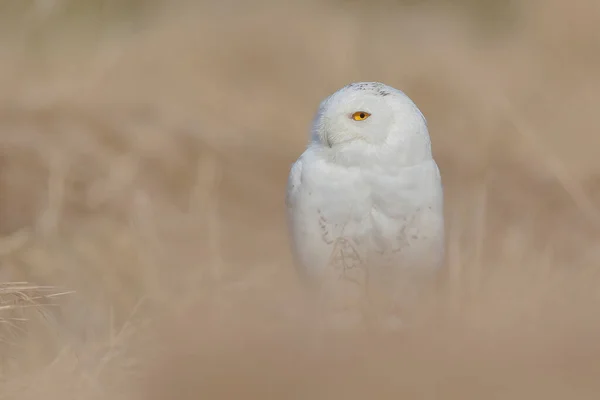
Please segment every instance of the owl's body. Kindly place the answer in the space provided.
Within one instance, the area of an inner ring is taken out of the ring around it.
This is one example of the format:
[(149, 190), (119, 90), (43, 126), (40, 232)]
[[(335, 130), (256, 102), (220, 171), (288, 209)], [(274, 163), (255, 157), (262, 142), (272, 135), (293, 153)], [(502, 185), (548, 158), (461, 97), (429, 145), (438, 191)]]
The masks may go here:
[(336, 241), (345, 239), (365, 264), (397, 264), (397, 268), (406, 268), (416, 263), (423, 264), (424, 260), (428, 260), (422, 268), (439, 266), (443, 252), (443, 239), (442, 196), (439, 171), (434, 161), (430, 160), (414, 166), (386, 171), (380, 168), (352, 169), (341, 168), (322, 160), (314, 159), (315, 155), (309, 149), (294, 165), (290, 179), (290, 206), (294, 209), (290, 219), (295, 252), (306, 274), (316, 280), (331, 260)]
[[(315, 120), (310, 145), (291, 168), (287, 195), (288, 217), (293, 249), (298, 267), (303, 276), (326, 296), (339, 296), (340, 291), (358, 299), (381, 299), (385, 303), (401, 307), (400, 303), (414, 297), (422, 283), (422, 279), (432, 277), (443, 262), (444, 244), (443, 195), (439, 170), (432, 157), (429, 135), (424, 117), (408, 97), (399, 91), (378, 83), (362, 83), (346, 86), (323, 102)], [(352, 119), (357, 112), (369, 116), (364, 119)]]

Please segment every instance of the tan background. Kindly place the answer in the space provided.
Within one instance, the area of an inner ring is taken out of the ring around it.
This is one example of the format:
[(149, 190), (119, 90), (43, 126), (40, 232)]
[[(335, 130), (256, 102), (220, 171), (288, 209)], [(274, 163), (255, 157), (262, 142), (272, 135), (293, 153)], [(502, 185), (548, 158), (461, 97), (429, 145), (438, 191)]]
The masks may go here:
[[(5, 281), (57, 286), (52, 291), (77, 291), (51, 299), (34, 299), (46, 291), (23, 284), (1, 287), (0, 399), (164, 398), (327, 399), (405, 398), (410, 399), (593, 399), (600, 391), (599, 303), (600, 173), (598, 107), (600, 99), (600, 3), (594, 0), (469, 1), (221, 1), (47, 1), (2, 2), (0, 10), (0, 278)], [(379, 80), (406, 91), (425, 113), (446, 189), (448, 230), (448, 268), (440, 289), (424, 308), (422, 322), (401, 337), (323, 337), (303, 302), (290, 261), (284, 219), (284, 190), (289, 167), (306, 145), (311, 118), (321, 99), (351, 81)]]

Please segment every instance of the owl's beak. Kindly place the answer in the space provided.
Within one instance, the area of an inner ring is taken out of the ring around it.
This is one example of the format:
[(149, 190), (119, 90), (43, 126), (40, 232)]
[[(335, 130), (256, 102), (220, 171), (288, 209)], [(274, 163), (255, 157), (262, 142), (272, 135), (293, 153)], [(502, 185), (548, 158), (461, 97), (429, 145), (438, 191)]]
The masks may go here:
[(335, 145), (339, 145), (351, 142), (360, 138), (356, 137), (344, 138), (344, 134), (336, 130), (332, 125), (332, 121), (328, 118), (324, 118), (323, 129), (323, 135), (325, 143), (330, 149)]
[(341, 139), (339, 135), (338, 136), (334, 135), (327, 134), (325, 137), (326, 137), (326, 141), (327, 145), (331, 148), (335, 145), (337, 146), (360, 140), (360, 138), (356, 137), (347, 138), (345, 139)]

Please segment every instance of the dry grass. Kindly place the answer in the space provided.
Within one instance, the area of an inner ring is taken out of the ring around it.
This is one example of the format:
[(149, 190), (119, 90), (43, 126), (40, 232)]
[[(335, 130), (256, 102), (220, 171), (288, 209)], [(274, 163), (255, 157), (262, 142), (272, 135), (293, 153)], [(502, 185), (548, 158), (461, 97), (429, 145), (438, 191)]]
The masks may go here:
[[(443, 2), (411, 7), (385, 0), (370, 8), (346, 2), (297, 2), (255, 2), (189, 3), (127, 2), (127, 13), (114, 2), (87, 2), (75, 12), (70, 1), (34, 2), (41, 8), (13, 8), (0, 37), (0, 273), (2, 282), (29, 282), (38, 287), (54, 286), (74, 293), (52, 299), (53, 308), (19, 308), (17, 317), (0, 307), (0, 399), (312, 398), (517, 399), (593, 399), (600, 390), (599, 304), (600, 172), (597, 108), (600, 79), (599, 7), (594, 0), (579, 0), (568, 7), (558, 0), (516, 1), (511, 19), (491, 36), (466, 21), (461, 8), (445, 7)], [(419, 322), (399, 338), (360, 334), (341, 337), (324, 334), (304, 301), (290, 262), (284, 221), (283, 198), (289, 165), (302, 151), (313, 112), (321, 99), (347, 82), (376, 79), (405, 90), (426, 114), (446, 188), (448, 228), (448, 270), (439, 289), (424, 306)], [(18, 317), (17, 333), (3, 322)]]

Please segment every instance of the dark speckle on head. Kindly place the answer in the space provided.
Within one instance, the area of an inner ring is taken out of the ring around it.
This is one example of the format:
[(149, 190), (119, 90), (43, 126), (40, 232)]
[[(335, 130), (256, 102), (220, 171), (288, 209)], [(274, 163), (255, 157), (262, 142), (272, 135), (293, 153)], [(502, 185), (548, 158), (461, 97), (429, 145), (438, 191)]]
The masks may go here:
[(359, 83), (352, 83), (347, 86), (356, 90), (363, 91), (374, 91), (379, 95), (383, 97), (387, 96), (391, 94), (386, 88), (386, 85), (378, 82), (363, 82)]

